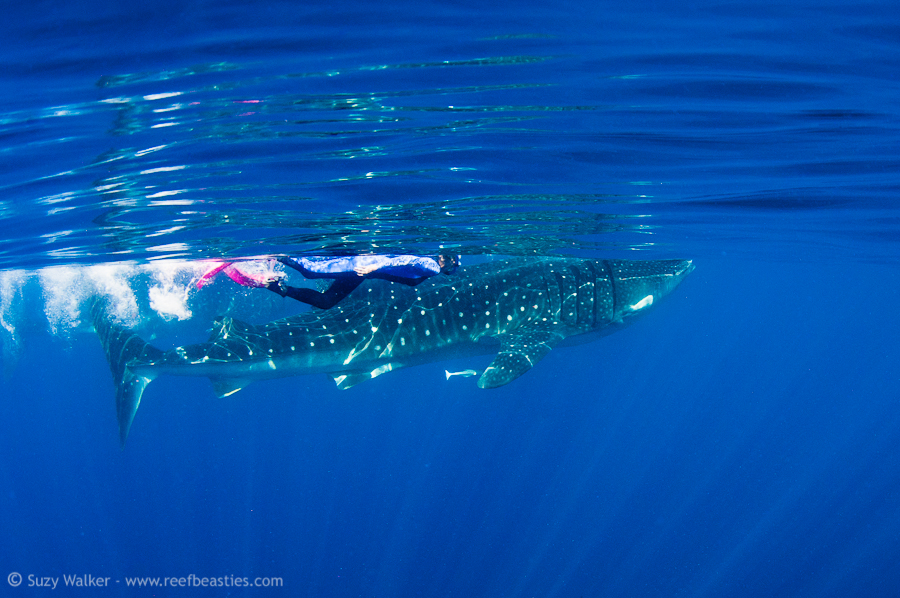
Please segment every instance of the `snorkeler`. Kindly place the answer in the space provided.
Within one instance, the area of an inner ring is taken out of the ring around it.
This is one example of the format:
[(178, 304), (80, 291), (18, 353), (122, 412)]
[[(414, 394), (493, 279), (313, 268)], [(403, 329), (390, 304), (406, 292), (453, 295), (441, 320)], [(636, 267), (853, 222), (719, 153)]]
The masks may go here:
[(321, 309), (327, 309), (334, 306), (353, 291), (368, 277), (414, 286), (439, 273), (452, 274), (461, 262), (459, 256), (444, 254), (433, 258), (408, 255), (371, 255), (340, 257), (278, 258), (279, 262), (300, 272), (306, 279), (333, 279), (333, 283), (324, 291), (287, 286), (281, 279), (272, 279), (264, 287), (282, 296), (294, 299)]

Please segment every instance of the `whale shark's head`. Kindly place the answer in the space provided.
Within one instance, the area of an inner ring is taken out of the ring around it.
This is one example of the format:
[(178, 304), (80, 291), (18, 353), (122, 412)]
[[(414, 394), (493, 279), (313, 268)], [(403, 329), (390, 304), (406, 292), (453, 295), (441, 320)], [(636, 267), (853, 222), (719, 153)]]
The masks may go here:
[(671, 293), (694, 268), (691, 260), (663, 260), (661, 261), (634, 261), (610, 262), (616, 285), (617, 316), (624, 320), (644, 312), (661, 298)]

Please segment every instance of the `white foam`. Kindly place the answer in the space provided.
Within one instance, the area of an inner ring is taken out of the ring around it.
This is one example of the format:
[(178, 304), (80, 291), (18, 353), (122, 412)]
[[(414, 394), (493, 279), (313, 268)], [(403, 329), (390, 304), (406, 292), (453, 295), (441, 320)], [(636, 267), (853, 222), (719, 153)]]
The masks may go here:
[(0, 336), (5, 354), (13, 355), (18, 347), (18, 338), (16, 334), (16, 327), (19, 313), (21, 309), (22, 289), (28, 276), (26, 272), (21, 270), (0, 271)]
[[(85, 267), (86, 284), (81, 289), (91, 295), (96, 294), (107, 300), (107, 313), (121, 324), (127, 326), (136, 326), (139, 322), (140, 313), (135, 293), (131, 286), (133, 277), (137, 274), (139, 268), (130, 264), (105, 264)], [(84, 294), (81, 299), (87, 298)]]
[(151, 263), (146, 267), (150, 272), (153, 284), (148, 291), (150, 306), (163, 320), (186, 320), (193, 316), (188, 304), (190, 293), (196, 288), (194, 284), (199, 273), (205, 268), (204, 264), (192, 263), (180, 260), (171, 260)]
[[(124, 263), (87, 266), (55, 266), (33, 271), (19, 270), (0, 271), (0, 342), (4, 358), (14, 359), (24, 330), (45, 329), (51, 334), (68, 340), (76, 332), (88, 332), (92, 329), (90, 313), (93, 301), (98, 298), (105, 302), (105, 310), (116, 323), (131, 329), (140, 330), (150, 335), (172, 333), (171, 323), (197, 320), (204, 328), (210, 318), (225, 313), (245, 314), (238, 317), (279, 317), (286, 304), (276, 297), (237, 285), (224, 277), (218, 288), (197, 289), (196, 283), (209, 266), (208, 261), (162, 259), (145, 264)], [(280, 269), (280, 263), (263, 261), (259, 263), (242, 262), (241, 267), (254, 271), (271, 273)], [(198, 332), (202, 329), (194, 327), (177, 329)]]
[(80, 304), (84, 295), (81, 272), (77, 267), (62, 266), (44, 268), (38, 272), (44, 301), (44, 310), (49, 330), (52, 334), (65, 336), (80, 324)]

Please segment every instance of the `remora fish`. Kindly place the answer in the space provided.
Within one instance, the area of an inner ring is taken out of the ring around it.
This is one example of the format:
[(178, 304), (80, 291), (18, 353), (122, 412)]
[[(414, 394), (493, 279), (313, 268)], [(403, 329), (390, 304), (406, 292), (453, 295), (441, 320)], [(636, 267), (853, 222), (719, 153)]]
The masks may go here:
[(478, 373), (476, 370), (468, 369), (463, 371), (455, 372), (450, 372), (447, 370), (445, 370), (446, 379), (449, 380), (450, 377), (455, 376), (466, 377), (470, 377), (478, 375)]
[(370, 279), (331, 310), (314, 310), (256, 327), (228, 317), (218, 318), (208, 342), (162, 351), (148, 344), (132, 332), (110, 321), (100, 300), (92, 308), (93, 323), (103, 345), (115, 380), (118, 423), (123, 447), (145, 388), (159, 374), (209, 377), (218, 396), (230, 395), (254, 380), (327, 372), (342, 390), (397, 368), (467, 356), (497, 353), (477, 382), (482, 389), (503, 386), (528, 371), (555, 346), (591, 341), (622, 326), (669, 293), (694, 269), (690, 260), (643, 261), (592, 260), (572, 258), (540, 258), (488, 263), (461, 269), (453, 276), (437, 276), (415, 287)]

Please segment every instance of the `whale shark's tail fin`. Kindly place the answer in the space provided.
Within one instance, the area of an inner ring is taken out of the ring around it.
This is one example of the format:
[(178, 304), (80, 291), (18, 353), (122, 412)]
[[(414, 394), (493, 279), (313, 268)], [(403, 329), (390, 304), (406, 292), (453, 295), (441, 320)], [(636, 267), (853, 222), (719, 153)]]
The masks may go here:
[(134, 373), (133, 368), (138, 365), (151, 365), (161, 359), (165, 353), (148, 344), (135, 334), (121, 326), (113, 323), (107, 315), (105, 302), (96, 298), (91, 307), (91, 314), (94, 327), (100, 339), (106, 354), (116, 387), (116, 406), (121, 446), (124, 447), (130, 428), (145, 388), (154, 378), (149, 368), (141, 368), (141, 373)]

